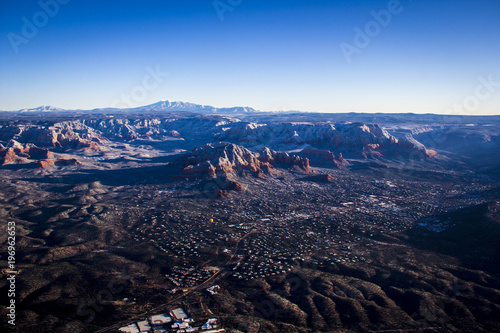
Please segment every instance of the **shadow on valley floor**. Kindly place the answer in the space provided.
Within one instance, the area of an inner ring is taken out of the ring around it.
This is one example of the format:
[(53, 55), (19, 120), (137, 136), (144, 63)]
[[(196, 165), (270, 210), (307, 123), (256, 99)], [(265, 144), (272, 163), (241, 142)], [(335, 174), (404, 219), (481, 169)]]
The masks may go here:
[(418, 248), (429, 251), (445, 254), (459, 259), (464, 267), (485, 271), (497, 276), (500, 272), (500, 222), (500, 212), (498, 209), (498, 204), (490, 203), (461, 209), (451, 213), (438, 216), (435, 218), (444, 221), (449, 221), (454, 225), (446, 230), (439, 232), (431, 231), (424, 227), (418, 226), (408, 231), (409, 243)]
[(133, 168), (105, 170), (76, 170), (70, 173), (54, 177), (49, 175), (44, 177), (34, 178), (21, 178), (18, 180), (47, 184), (74, 185), (84, 184), (94, 182), (99, 182), (103, 185), (110, 186), (137, 185), (144, 185), (165, 184), (182, 179), (182, 170), (175, 166), (169, 165), (163, 165), (159, 166), (152, 166)]
[(9, 170), (13, 171), (26, 170), (33, 170), (39, 168), (36, 164), (37, 163), (24, 163), (20, 164), (8, 164), (1, 166), (0, 165), (0, 170)]
[(171, 163), (175, 161), (179, 158), (180, 154), (174, 154), (176, 155), (171, 155), (152, 157), (135, 157), (133, 156), (128, 158), (124, 157), (117, 158), (113, 159), (105, 160), (102, 162), (107, 163), (113, 164), (120, 163), (129, 163), (131, 162), (139, 164), (158, 164), (163, 163), (161, 164)]

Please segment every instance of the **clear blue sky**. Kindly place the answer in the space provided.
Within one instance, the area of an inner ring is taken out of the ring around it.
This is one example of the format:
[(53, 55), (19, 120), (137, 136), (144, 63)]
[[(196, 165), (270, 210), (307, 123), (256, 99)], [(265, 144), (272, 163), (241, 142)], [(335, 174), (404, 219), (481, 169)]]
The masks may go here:
[[(42, 105), (84, 109), (124, 104), (124, 97), (136, 93), (126, 104), (144, 105), (167, 99), (217, 106), (249, 106), (263, 110), (296, 110), (330, 112), (386, 112), (453, 113), (452, 106), (468, 103), (468, 114), (500, 114), (500, 0), (402, 0), (386, 25), (375, 24), (371, 13), (389, 9), (389, 1), (281, 0), (219, 0), (233, 9), (218, 13), (212, 0), (88, 1), (64, 0), (53, 17), (45, 14), (38, 1), (0, 1), (0, 110), (14, 110)], [(349, 44), (355, 47), (355, 27), (365, 30), (368, 23), (370, 43), (357, 48), (348, 61), (340, 46)], [(148, 76), (148, 68), (169, 74), (156, 82)], [(499, 86), (485, 87), (478, 78), (488, 80), (489, 75)], [(26, 22), (39, 25), (36, 33), (25, 28)]]

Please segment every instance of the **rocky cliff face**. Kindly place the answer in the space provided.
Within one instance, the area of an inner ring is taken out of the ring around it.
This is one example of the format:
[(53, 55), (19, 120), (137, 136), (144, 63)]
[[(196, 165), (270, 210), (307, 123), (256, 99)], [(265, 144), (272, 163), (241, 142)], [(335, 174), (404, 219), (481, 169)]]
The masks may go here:
[(314, 172), (310, 167), (308, 158), (304, 158), (296, 155), (291, 155), (285, 152), (277, 152), (266, 147), (259, 152), (258, 159), (263, 162), (268, 163), (273, 166), (290, 168), (308, 173)]
[(3, 148), (1, 149), (0, 150), (0, 165), (11, 164), (24, 163), (26, 162), (26, 158), (19, 156), (15, 153), (14, 149), (10, 148)]
[(157, 118), (151, 119), (135, 119), (137, 120), (121, 119), (91, 120), (85, 121), (85, 125), (96, 130), (97, 130), (110, 139), (118, 139), (128, 141), (138, 139), (163, 139), (167, 137), (179, 137), (180, 135), (176, 130), (168, 129), (170, 120), (166, 119), (161, 120)]
[(421, 151), (429, 157), (424, 146), (411, 136), (399, 139), (391, 135), (379, 125), (357, 123), (339, 124), (286, 123), (275, 124), (235, 123), (214, 136), (218, 139), (252, 147), (262, 145), (273, 147), (277, 149), (286, 150), (307, 147), (331, 151), (351, 157), (364, 158), (400, 155), (408, 156), (415, 151)]
[[(193, 150), (185, 165), (184, 174), (205, 173), (211, 177), (221, 174), (237, 173), (244, 170), (262, 175), (269, 174), (271, 169), (279, 168), (294, 169), (305, 172), (312, 172), (309, 162), (318, 167), (328, 167), (341, 168), (349, 165), (344, 158), (357, 159), (361, 158), (410, 159), (418, 155), (419, 160), (432, 157), (436, 154), (414, 138), (411, 132), (404, 133), (396, 138), (379, 125), (356, 123), (333, 124), (328, 122), (302, 123), (265, 121), (261, 123), (242, 121), (236, 118), (215, 115), (193, 116), (167, 115), (163, 117), (137, 116), (133, 118), (112, 117), (92, 118), (51, 123), (45, 122), (0, 126), (0, 142), (5, 145), (13, 139), (23, 147), (17, 147), (18, 151), (8, 150), (5, 146), (0, 154), (2, 163), (22, 163), (28, 160), (41, 160), (50, 158), (38, 157), (34, 147), (45, 149), (55, 152), (67, 152), (71, 150), (81, 150), (102, 151), (102, 147), (108, 140), (117, 141), (149, 140), (157, 142), (170, 141), (174, 144), (180, 143), (185, 150), (209, 142), (227, 142), (222, 147), (219, 143), (215, 143)], [(290, 150), (301, 151), (294, 156), (284, 152)], [(31, 145), (30, 152), (22, 151)]]
[[(309, 147), (333, 152), (337, 156), (340, 152), (346, 158), (409, 156), (417, 151), (428, 157), (434, 155), (421, 142), (417, 141), (411, 132), (396, 137), (380, 126), (375, 124), (353, 123), (334, 124), (330, 123), (278, 123), (267, 121), (263, 123), (245, 122), (238, 119), (224, 116), (208, 116), (180, 117), (171, 115), (163, 117), (115, 118), (89, 119), (56, 123), (51, 126), (23, 125), (17, 126), (13, 125), (0, 128), (0, 141), (6, 142), (11, 139), (24, 143), (32, 143), (37, 146), (55, 149), (84, 148), (97, 150), (99, 143), (107, 139), (125, 141), (138, 140), (190, 140), (194, 146), (204, 142), (222, 141), (244, 146), (255, 151), (267, 146), (278, 151), (284, 151)], [(332, 158), (331, 163), (336, 164)]]
[[(56, 165), (69, 165), (67, 160), (63, 159), (53, 159), (52, 151), (57, 152), (65, 152), (69, 150), (80, 149), (95, 151), (101, 151), (100, 143), (107, 140), (95, 131), (79, 122), (61, 122), (50, 126), (38, 125), (28, 125), (8, 126), (0, 127), (0, 139), (7, 144), (4, 146), (0, 146), (0, 165), (10, 164), (27, 163), (31, 161), (37, 161), (36, 165), (43, 168)], [(78, 164), (76, 160), (69, 162), (69, 164)]]
[(71, 149), (78, 149), (82, 148), (92, 150), (99, 151), (99, 143), (106, 139), (97, 133), (92, 129), (85, 126), (79, 122), (63, 122), (50, 126), (27, 125), (23, 126), (9, 126), (0, 128), (0, 137), (3, 141), (14, 140), (22, 144), (31, 144), (40, 147), (62, 150)]
[(48, 159), (52, 157), (51, 153), (48, 149), (44, 148), (40, 148), (30, 144), (23, 145), (18, 142), (14, 140), (10, 140), (6, 147), (0, 147), (0, 165), (11, 164), (26, 163), (29, 159), (38, 160)]
[(254, 153), (241, 146), (225, 142), (217, 142), (192, 150), (184, 159), (184, 165), (183, 174), (188, 175), (202, 175), (211, 178), (232, 175), (240, 175), (246, 172), (256, 174), (270, 174), (272, 169), (283, 167), (298, 170), (304, 172), (313, 172), (309, 165), (309, 160), (301, 157), (281, 152), (276, 152), (265, 147), (260, 153)]
[(327, 150), (323, 150), (310, 147), (306, 147), (300, 152), (300, 156), (306, 157), (315, 165), (325, 167), (344, 168), (347, 164), (346, 160), (343, 157), (342, 153), (340, 153), (336, 157), (333, 152)]
[(84, 125), (97, 131), (107, 138), (127, 141), (139, 139), (147, 140), (152, 139), (157, 140), (190, 138), (200, 136), (210, 140), (214, 134), (224, 126), (238, 120), (233, 118), (216, 116), (210, 117), (174, 118), (161, 118), (131, 119), (119, 118), (96, 120), (88, 120), (84, 121)]
[(71, 158), (54, 158), (52, 153), (46, 148), (40, 148), (30, 144), (23, 145), (12, 139), (7, 147), (0, 147), (0, 165), (13, 164), (21, 164), (28, 163), (32, 160), (34, 160), (34, 165), (39, 168), (49, 168), (57, 166), (68, 166), (72, 165), (74, 166), (83, 165), (77, 159)]

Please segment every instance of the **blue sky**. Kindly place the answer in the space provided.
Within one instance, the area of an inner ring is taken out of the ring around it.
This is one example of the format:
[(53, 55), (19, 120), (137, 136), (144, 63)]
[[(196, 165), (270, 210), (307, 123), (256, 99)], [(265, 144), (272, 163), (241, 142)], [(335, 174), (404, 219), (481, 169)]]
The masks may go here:
[[(263, 110), (295, 110), (329, 112), (387, 112), (500, 114), (500, 1), (431, 0), (371, 1), (269, 0), (219, 0), (217, 11), (213, 0), (171, 1), (100, 1), (58, 0), (24, 1), (4, 0), (0, 5), (0, 110), (14, 110), (42, 105), (84, 109), (112, 106), (140, 106), (167, 99), (217, 106), (249, 106)], [(390, 14), (390, 22), (377, 23), (372, 13)], [(48, 14), (40, 3), (57, 7), (57, 12)], [(356, 30), (366, 35), (362, 43), (355, 44)], [(343, 44), (357, 49), (349, 54)], [(27, 25), (33, 25), (37, 31), (31, 31)], [(150, 73), (160, 72), (155, 79)]]

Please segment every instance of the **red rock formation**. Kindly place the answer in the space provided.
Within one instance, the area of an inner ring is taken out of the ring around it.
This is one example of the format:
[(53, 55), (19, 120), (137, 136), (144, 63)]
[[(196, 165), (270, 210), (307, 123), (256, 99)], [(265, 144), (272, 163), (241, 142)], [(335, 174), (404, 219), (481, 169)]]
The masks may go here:
[(44, 169), (49, 169), (47, 168), (55, 167), (55, 160), (53, 159), (50, 159), (46, 160), (42, 160), (35, 163), (36, 167)]
[(438, 153), (436, 151), (429, 149), (425, 149), (425, 153), (427, 158), (431, 158), (435, 157)]
[(275, 157), (274, 159), (275, 152), (272, 150), (266, 147), (260, 151), (259, 158), (260, 161), (269, 163), (270, 164), (274, 164), (275, 162)]
[(244, 190), (243, 186), (239, 183), (235, 181), (229, 181), (228, 191), (229, 190), (240, 191), (244, 191)]
[(52, 157), (52, 153), (47, 149), (35, 147), (30, 147), (27, 153), (28, 154), (30, 159), (36, 159), (40, 160), (53, 158)]
[(319, 175), (311, 176), (303, 179), (306, 180), (317, 182), (329, 182), (334, 180), (334, 176), (333, 178), (330, 174), (323, 174)]
[(310, 168), (309, 159), (294, 155), (290, 155), (285, 152), (276, 152), (268, 148), (261, 149), (259, 156), (259, 161), (266, 162), (273, 167), (273, 166), (280, 165), (295, 169), (307, 173), (312, 173), (314, 172), (312, 168)]
[(217, 176), (224, 176), (246, 170), (250, 172), (259, 172), (261, 164), (254, 154), (245, 148), (234, 144), (219, 142), (220, 143), (208, 144), (199, 148), (194, 149), (185, 160), (183, 174), (201, 174), (213, 178)]
[(60, 166), (77, 166), (84, 165), (76, 159), (74, 158), (63, 158), (61, 159), (56, 159), (55, 161), (55, 165)]
[(71, 159), (65, 158), (61, 158), (59, 159), (53, 159), (41, 160), (36, 163), (36, 166), (40, 168), (45, 169), (57, 166), (78, 166), (83, 164), (76, 159), (72, 158)]
[(32, 144), (23, 145), (18, 142), (14, 140), (10, 140), (6, 148), (0, 148), (0, 165), (10, 164), (15, 163), (27, 163), (28, 159), (43, 160), (52, 158), (52, 154), (48, 149), (42, 148), (37, 147)]
[(229, 197), (230, 196), (229, 192), (228, 192), (225, 190), (216, 190), (214, 193), (214, 197), (221, 198), (225, 197)]
[(0, 165), (10, 164), (25, 163), (26, 163), (26, 158), (18, 156), (13, 148), (5, 148), (1, 150), (0, 151)]
[(284, 167), (308, 173), (315, 172), (310, 168), (308, 159), (282, 152), (276, 152), (269, 149), (265, 148), (258, 154), (250, 152), (248, 149), (231, 143), (219, 142), (220, 143), (209, 144), (195, 149), (185, 158), (183, 174), (190, 175), (195, 174), (199, 174), (214, 178), (220, 176), (224, 177), (230, 174), (239, 174), (245, 171), (258, 175), (271, 173), (275, 166)]
[(0, 138), (6, 141), (9, 140), (19, 142), (23, 144), (32, 144), (38, 147), (43, 147), (51, 149), (78, 149), (83, 148), (100, 151), (99, 143), (104, 139), (90, 129), (79, 123), (67, 122), (69, 123), (62, 123), (49, 127), (33, 125), (5, 128), (0, 131)]
[(319, 165), (330, 166), (334, 166), (338, 168), (344, 167), (346, 163), (341, 153), (338, 154), (340, 155), (336, 158), (333, 152), (327, 150), (323, 150), (309, 147), (303, 149), (300, 153), (301, 156), (309, 157), (311, 162)]
[(292, 165), (297, 167), (307, 173), (314, 173), (314, 170), (311, 168), (310, 167), (308, 158), (302, 158), (298, 156), (293, 156), (292, 159)]

